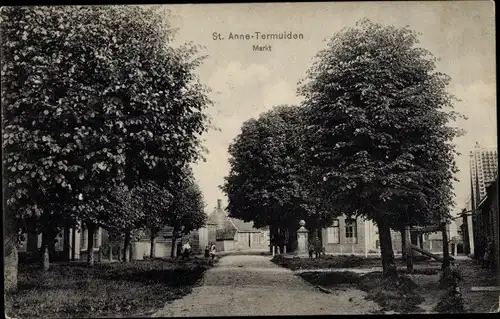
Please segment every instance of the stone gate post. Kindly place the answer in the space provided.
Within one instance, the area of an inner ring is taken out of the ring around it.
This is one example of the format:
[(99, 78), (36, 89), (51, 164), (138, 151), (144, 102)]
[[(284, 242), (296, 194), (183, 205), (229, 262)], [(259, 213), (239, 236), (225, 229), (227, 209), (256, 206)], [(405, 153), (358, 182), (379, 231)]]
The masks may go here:
[(298, 253), (307, 253), (308, 247), (308, 231), (304, 226), (306, 221), (302, 220), (299, 223), (300, 227), (297, 231), (298, 247)]

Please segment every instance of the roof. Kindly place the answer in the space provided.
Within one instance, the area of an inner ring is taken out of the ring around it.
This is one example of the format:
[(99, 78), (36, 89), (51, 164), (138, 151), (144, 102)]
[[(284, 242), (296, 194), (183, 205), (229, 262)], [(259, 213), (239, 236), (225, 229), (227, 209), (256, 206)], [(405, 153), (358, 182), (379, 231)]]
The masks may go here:
[(233, 228), (234, 229), (220, 229), (216, 230), (216, 240), (234, 240), (235, 235), (237, 231), (237, 230)]
[(213, 218), (212, 214), (208, 213), (207, 212), (208, 218), (206, 224), (209, 225), (216, 225), (217, 223), (217, 221)]
[(255, 229), (253, 222), (246, 222), (242, 220), (234, 218), (229, 218), (230, 221), (239, 232), (260, 232), (262, 231), (256, 228)]

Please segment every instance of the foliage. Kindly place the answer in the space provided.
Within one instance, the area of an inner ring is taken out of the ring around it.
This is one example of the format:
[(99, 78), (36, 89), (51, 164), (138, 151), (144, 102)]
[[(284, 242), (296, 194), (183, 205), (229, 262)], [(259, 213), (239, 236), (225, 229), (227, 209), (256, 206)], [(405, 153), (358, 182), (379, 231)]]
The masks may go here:
[(296, 106), (279, 106), (266, 113), (260, 115), (259, 119), (251, 119), (243, 124), (241, 133), (235, 138), (229, 149), (231, 170), (222, 188), (229, 198), (228, 208), (230, 216), (247, 221), (253, 221), (256, 227), (260, 227), (269, 225), (296, 226), (299, 220), (304, 219), (310, 225), (314, 225), (319, 220), (323, 220), (331, 215), (316, 209), (316, 205), (319, 201), (314, 200), (306, 182), (306, 169), (301, 159), (302, 149), (303, 116), (302, 109)]
[(184, 169), (184, 178), (179, 183), (179, 188), (174, 193), (174, 198), (171, 208), (172, 212), (171, 212), (169, 224), (177, 230), (182, 230), (186, 234), (192, 231), (203, 227), (206, 223), (208, 217), (204, 211), (205, 205), (202, 193), (194, 177), (190, 168), (186, 167)]
[(419, 224), (443, 216), (448, 216), (453, 197), (452, 188), (453, 175), (457, 170), (454, 159), (455, 151), (451, 140), (461, 132), (447, 124), (458, 116), (451, 108), (454, 97), (445, 91), (450, 79), (444, 74), (434, 71), (436, 59), (427, 51), (417, 46), (418, 42), (417, 34), (406, 27), (399, 30), (393, 26), (387, 27), (363, 19), (355, 28), (346, 29), (332, 37), (327, 48), (318, 53), (316, 62), (308, 72), (307, 82), (303, 83), (299, 91), (304, 96), (307, 122), (305, 147), (308, 164), (312, 167), (312, 179), (322, 192), (321, 198), (339, 212), (347, 212), (375, 219), (382, 219), (392, 225), (403, 223)]
[(136, 186), (133, 191), (133, 195), (139, 203), (139, 208), (143, 213), (143, 217), (139, 224), (145, 227), (155, 234), (170, 220), (170, 209), (173, 199), (172, 194), (165, 188), (153, 182), (147, 182), (143, 182)]
[(158, 11), (133, 6), (37, 6), (31, 7), (7, 7), (2, 10), (2, 81), (4, 172), (6, 183), (5, 193), (8, 213), (20, 219), (58, 214), (51, 221), (80, 219), (99, 224), (107, 212), (104, 208), (111, 186), (126, 184), (130, 189), (141, 179), (155, 179), (170, 180), (184, 165), (198, 158), (199, 136), (204, 132), (206, 116), (202, 110), (210, 103), (206, 95), (207, 89), (198, 83), (194, 70), (202, 61), (202, 57), (197, 57), (197, 48), (189, 44), (176, 50), (168, 45), (175, 33)]

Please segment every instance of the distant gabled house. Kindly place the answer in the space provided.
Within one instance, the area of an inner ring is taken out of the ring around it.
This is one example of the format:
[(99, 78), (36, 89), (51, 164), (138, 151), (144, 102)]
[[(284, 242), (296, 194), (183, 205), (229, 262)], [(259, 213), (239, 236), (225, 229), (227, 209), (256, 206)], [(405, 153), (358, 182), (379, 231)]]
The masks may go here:
[(232, 251), (257, 250), (268, 250), (270, 243), (269, 229), (267, 227), (259, 229), (254, 227), (253, 222), (245, 222), (239, 219), (228, 217), (227, 213), (222, 208), (222, 202), (219, 198), (217, 206), (209, 217), (210, 222), (216, 225), (216, 249), (219, 251)]

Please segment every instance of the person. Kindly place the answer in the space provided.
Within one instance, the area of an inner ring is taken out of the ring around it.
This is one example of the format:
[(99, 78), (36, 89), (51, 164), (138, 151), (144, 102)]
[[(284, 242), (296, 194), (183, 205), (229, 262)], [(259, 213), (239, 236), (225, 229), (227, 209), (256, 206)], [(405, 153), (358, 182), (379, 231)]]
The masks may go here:
[(210, 253), (212, 260), (214, 260), (216, 251), (216, 247), (214, 243), (212, 243), (210, 249)]
[(312, 259), (313, 258), (314, 248), (314, 244), (312, 240), (310, 243), (309, 241), (308, 253), (309, 251), (309, 259)]
[(188, 258), (190, 254), (191, 250), (190, 242), (188, 238), (182, 248), (183, 249), (182, 254), (183, 254), (183, 258)]
[(208, 244), (205, 248), (204, 255), (204, 256), (207, 260), (210, 256), (210, 247)]
[(316, 238), (315, 243), (315, 257), (316, 259), (320, 258), (322, 250), (321, 243), (319, 239), (320, 238)]
[(177, 258), (181, 258), (182, 256), (182, 249), (183, 249), (180, 241), (178, 244), (177, 242), (176, 253)]

